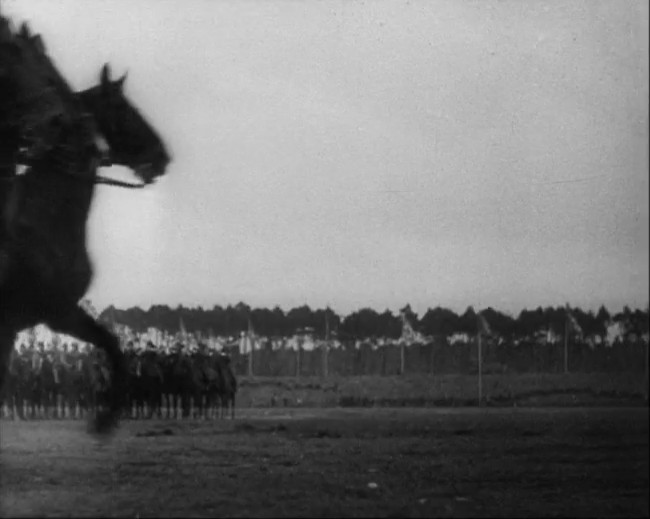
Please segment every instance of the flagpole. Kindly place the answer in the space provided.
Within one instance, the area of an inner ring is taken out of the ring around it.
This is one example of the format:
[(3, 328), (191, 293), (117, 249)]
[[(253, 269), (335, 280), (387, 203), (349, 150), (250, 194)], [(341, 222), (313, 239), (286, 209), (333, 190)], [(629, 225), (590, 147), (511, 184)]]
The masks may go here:
[(407, 331), (407, 322), (405, 313), (402, 311), (400, 311), (400, 315), (402, 320), (402, 334), (400, 342), (400, 375), (404, 375), (405, 371), (405, 351), (407, 336), (408, 336)]
[(481, 332), (479, 329), (478, 336), (478, 405), (480, 408), (483, 404), (483, 349), (481, 346)]
[(478, 345), (478, 405), (480, 408), (483, 404), (483, 345), (481, 341), (481, 335), (483, 335), (483, 328), (480, 314), (476, 314), (476, 318), (477, 332), (476, 336)]
[(300, 378), (301, 368), (301, 360), (302, 340), (302, 336), (298, 334), (298, 343), (296, 351), (296, 375), (295, 373), (296, 378)]
[(646, 341), (645, 346), (645, 402), (647, 405), (648, 401), (648, 385), (649, 381), (648, 370), (648, 364), (649, 358), (648, 349), (648, 344), (650, 341)]
[(253, 354), (254, 346), (252, 334), (252, 325), (251, 320), (249, 315), (248, 320), (248, 335), (249, 347), (248, 370), (248, 376), (251, 377), (253, 376)]
[(326, 311), (325, 320), (325, 343), (323, 351), (323, 375), (326, 379), (328, 376), (328, 356), (330, 344), (330, 327), (328, 307)]
[(567, 309), (565, 312), (565, 322), (564, 345), (564, 374), (568, 374), (569, 370), (568, 369), (568, 303), (567, 305)]

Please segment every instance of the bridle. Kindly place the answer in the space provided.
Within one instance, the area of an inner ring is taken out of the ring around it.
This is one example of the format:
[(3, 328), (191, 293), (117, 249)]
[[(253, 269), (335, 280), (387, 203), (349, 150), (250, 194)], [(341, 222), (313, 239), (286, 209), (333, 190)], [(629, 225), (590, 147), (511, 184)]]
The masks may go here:
[[(130, 189), (142, 189), (151, 182), (144, 182), (134, 183), (111, 178), (100, 174), (96, 174), (91, 177), (77, 173), (77, 168), (53, 168), (52, 174), (64, 175), (77, 181), (94, 185), (105, 185)], [(96, 133), (95, 145), (96, 151), (93, 157), (95, 163), (91, 166), (95, 171), (101, 166), (112, 166), (111, 153), (110, 146), (100, 134)], [(0, 181), (12, 182), (21, 175), (19, 174), (6, 177), (0, 177)]]
[[(65, 168), (61, 170), (54, 170), (56, 174), (64, 175), (77, 181), (94, 185), (105, 185), (130, 189), (141, 189), (150, 184), (146, 182), (134, 183), (111, 178), (103, 175), (97, 174), (91, 178), (77, 173), (73, 170)], [(14, 175), (7, 177), (0, 177), (0, 181), (12, 183), (22, 175)]]
[[(94, 140), (93, 144), (95, 151), (93, 158), (95, 162), (92, 166), (95, 171), (101, 166), (111, 166), (113, 163), (110, 145), (98, 130), (91, 116), (86, 114), (85, 119), (90, 126), (89, 130), (94, 134)], [(134, 183), (115, 179), (96, 173), (93, 177), (89, 177), (76, 173), (76, 168), (64, 168), (59, 172), (77, 180), (95, 185), (105, 185), (130, 189), (141, 189), (151, 182), (144, 182)]]

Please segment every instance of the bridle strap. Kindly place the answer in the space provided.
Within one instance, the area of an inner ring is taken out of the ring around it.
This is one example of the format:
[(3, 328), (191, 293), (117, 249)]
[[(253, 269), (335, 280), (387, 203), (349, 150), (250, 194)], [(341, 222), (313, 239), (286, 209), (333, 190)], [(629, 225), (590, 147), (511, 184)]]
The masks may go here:
[[(147, 183), (132, 183), (111, 178), (100, 175), (97, 175), (90, 180), (82, 176), (74, 174), (66, 171), (65, 175), (79, 181), (89, 182), (98, 185), (104, 184), (105, 185), (133, 189), (141, 189), (147, 186)], [(15, 175), (10, 177), (0, 177), (0, 181), (8, 182), (12, 182), (21, 175)]]
[(144, 183), (135, 184), (137, 183), (131, 183), (114, 179), (100, 175), (97, 175), (94, 179), (94, 184), (103, 184), (111, 186), (127, 188), (132, 189), (139, 189), (143, 188), (148, 184)]
[(72, 178), (78, 181), (98, 185), (102, 184), (112, 186), (133, 189), (142, 189), (148, 184), (144, 182), (138, 183), (134, 183), (122, 181), (101, 175), (96, 175), (91, 178), (77, 174), (69, 170), (62, 170), (55, 172)]

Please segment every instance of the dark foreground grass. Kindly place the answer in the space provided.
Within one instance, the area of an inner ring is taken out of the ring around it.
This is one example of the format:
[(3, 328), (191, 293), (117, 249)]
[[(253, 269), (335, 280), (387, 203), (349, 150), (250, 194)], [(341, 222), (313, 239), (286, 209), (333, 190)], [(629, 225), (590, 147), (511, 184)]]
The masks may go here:
[(451, 410), (415, 409), (243, 410), (235, 422), (124, 422), (115, 438), (108, 445), (95, 442), (78, 422), (1, 422), (0, 512), (6, 516), (249, 516), (334, 517), (369, 516), (392, 517), (581, 516), (648, 517), (648, 409), (473, 409)]

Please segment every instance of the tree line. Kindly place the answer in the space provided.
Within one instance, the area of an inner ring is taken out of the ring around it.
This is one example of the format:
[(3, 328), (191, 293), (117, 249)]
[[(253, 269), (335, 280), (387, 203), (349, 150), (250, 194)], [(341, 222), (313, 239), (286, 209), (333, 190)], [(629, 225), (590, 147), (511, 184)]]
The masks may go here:
[[(269, 337), (284, 337), (293, 335), (299, 331), (308, 329), (317, 337), (324, 337), (328, 332), (342, 340), (368, 339), (382, 337), (398, 339), (402, 332), (401, 312), (406, 316), (414, 330), (426, 336), (448, 336), (459, 333), (475, 334), (477, 329), (477, 313), (471, 305), (461, 314), (439, 306), (429, 309), (421, 316), (414, 312), (408, 304), (396, 314), (386, 308), (382, 313), (370, 308), (363, 308), (344, 316), (339, 315), (330, 309), (313, 309), (305, 305), (285, 311), (277, 306), (273, 308), (253, 308), (242, 302), (235, 305), (222, 306), (216, 305), (211, 308), (159, 305), (153, 305), (147, 310), (137, 307), (119, 309), (111, 305), (98, 314), (103, 323), (127, 325), (134, 331), (143, 332), (152, 327), (175, 334), (182, 326), (186, 332), (217, 336), (235, 336), (251, 326), (256, 334)], [(627, 331), (640, 335), (648, 332), (649, 310), (631, 309), (627, 306), (620, 312), (611, 315), (604, 305), (596, 312), (560, 306), (522, 310), (516, 317), (489, 307), (480, 312), (494, 333), (502, 337), (530, 337), (542, 330), (550, 330), (559, 335), (564, 333), (568, 312), (574, 317), (585, 335), (605, 335), (608, 326), (613, 322), (620, 322)]]

